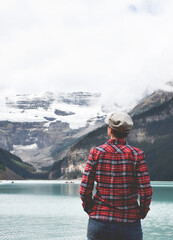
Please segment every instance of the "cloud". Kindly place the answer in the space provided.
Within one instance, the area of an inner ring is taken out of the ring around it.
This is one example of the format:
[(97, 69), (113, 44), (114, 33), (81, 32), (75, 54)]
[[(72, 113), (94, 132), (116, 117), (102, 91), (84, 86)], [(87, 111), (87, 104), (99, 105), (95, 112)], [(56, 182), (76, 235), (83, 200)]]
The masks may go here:
[(86, 0), (82, 1), (78, 0), (70, 1), (72, 0), (28, 0), (24, 1), (20, 0), (7, 0), (0, 3), (0, 63), (1, 67), (0, 74), (1, 80), (0, 84), (1, 90), (21, 92), (58, 91), (84, 91), (101, 92), (108, 101), (116, 101), (120, 105), (125, 105), (130, 104), (140, 98), (146, 90), (150, 92), (160, 87), (167, 81), (172, 80), (173, 76), (172, 63), (173, 65), (173, 52), (172, 43), (173, 39), (172, 22), (173, 1), (167, 0), (126, 0), (122, 1), (104, 0)]

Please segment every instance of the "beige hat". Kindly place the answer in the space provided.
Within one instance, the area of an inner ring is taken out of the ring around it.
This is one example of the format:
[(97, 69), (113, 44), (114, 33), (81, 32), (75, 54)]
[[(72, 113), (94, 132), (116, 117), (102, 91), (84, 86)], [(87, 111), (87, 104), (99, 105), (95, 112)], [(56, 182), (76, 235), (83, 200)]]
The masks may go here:
[(105, 122), (108, 126), (114, 130), (118, 131), (119, 132), (125, 133), (129, 133), (133, 125), (133, 121), (131, 117), (127, 114), (123, 112), (116, 112), (110, 115), (111, 116), (106, 117)]

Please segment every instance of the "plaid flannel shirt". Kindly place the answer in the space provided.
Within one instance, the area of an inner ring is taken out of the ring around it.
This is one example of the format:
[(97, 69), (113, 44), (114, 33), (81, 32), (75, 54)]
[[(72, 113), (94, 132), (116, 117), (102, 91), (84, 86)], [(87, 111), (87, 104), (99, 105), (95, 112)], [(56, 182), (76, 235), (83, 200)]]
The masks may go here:
[[(104, 221), (127, 222), (133, 222), (139, 219), (143, 219), (148, 213), (152, 195), (152, 189), (150, 184), (150, 180), (145, 160), (145, 156), (143, 151), (128, 145), (124, 139), (115, 140), (110, 138), (107, 143), (91, 150), (88, 159), (80, 186), (80, 195), (83, 202), (83, 208), (89, 215), (92, 218)], [(96, 193), (93, 198), (94, 181), (96, 181)], [(140, 197), (138, 201), (138, 196)]]

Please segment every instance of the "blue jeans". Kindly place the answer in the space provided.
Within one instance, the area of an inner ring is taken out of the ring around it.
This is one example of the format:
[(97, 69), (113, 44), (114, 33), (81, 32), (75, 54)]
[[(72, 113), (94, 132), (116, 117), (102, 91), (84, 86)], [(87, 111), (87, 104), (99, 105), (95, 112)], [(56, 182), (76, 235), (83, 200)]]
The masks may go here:
[(87, 234), (88, 240), (142, 240), (142, 231), (141, 224), (140, 220), (137, 221), (133, 223), (124, 223), (106, 222), (93, 219), (90, 218), (88, 223), (88, 227)]

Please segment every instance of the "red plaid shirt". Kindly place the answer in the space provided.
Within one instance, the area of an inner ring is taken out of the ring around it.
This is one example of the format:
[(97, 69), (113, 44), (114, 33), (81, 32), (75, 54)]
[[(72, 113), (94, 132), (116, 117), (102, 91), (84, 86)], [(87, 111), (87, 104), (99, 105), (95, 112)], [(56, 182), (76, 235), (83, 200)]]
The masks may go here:
[[(143, 151), (128, 145), (124, 139), (115, 140), (111, 138), (107, 143), (91, 150), (89, 156), (80, 187), (80, 194), (83, 204), (84, 209), (89, 215), (92, 218), (104, 221), (127, 222), (133, 222), (139, 219), (144, 219), (149, 210), (149, 206), (151, 202), (152, 190), (149, 176), (145, 160), (145, 156)], [(93, 198), (93, 193), (94, 181), (97, 181), (96, 189), (96, 193)], [(138, 195), (140, 195), (139, 204), (138, 201)]]

